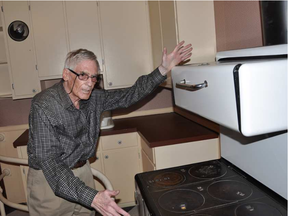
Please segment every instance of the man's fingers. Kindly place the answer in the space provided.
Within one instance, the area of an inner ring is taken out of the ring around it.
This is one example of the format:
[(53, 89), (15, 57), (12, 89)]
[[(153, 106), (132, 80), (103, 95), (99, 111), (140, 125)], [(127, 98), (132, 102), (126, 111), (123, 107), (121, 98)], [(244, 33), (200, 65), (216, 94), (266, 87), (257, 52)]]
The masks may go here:
[(186, 42), (184, 40), (179, 43), (178, 44), (175, 48), (173, 52), (176, 51), (177, 51), (182, 48), (180, 47)]
[(117, 209), (116, 211), (122, 215), (125, 216), (130, 216), (130, 214), (125, 211), (121, 208), (119, 207), (118, 211)]
[[(179, 51), (181, 53), (187, 52), (189, 50), (192, 51), (193, 48), (192, 48), (192, 44), (188, 44), (188, 45), (186, 45), (185, 47), (182, 47), (181, 49), (179, 49)], [(191, 49), (192, 48), (192, 49)], [(190, 49), (191, 49), (191, 50)]]
[(116, 212), (122, 215), (126, 216), (130, 216), (128, 213), (121, 208), (120, 208), (114, 201), (111, 205), (112, 208), (115, 209)]
[(110, 190), (105, 190), (104, 192), (106, 196), (107, 196), (112, 198), (116, 196), (121, 192), (118, 190), (112, 190), (114, 191)]
[(191, 47), (190, 48), (186, 50), (181, 52), (180, 55), (183, 56), (188, 55), (186, 54), (192, 53), (190, 52), (194, 49)]

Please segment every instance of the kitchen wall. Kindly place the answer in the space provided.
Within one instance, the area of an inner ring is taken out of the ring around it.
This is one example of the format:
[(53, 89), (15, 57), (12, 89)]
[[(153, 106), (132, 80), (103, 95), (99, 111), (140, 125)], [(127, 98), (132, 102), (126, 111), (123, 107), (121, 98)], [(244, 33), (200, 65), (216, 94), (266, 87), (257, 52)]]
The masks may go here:
[[(261, 20), (260, 17), (259, 1), (214, 1), (216, 31), (217, 51), (229, 50), (262, 46)], [(0, 126), (4, 126), (24, 124), (28, 124), (28, 118), (31, 101), (31, 99), (16, 100), (8, 99), (0, 99)], [(173, 106), (173, 99), (172, 90), (160, 88), (141, 102), (136, 104), (128, 109), (122, 109), (113, 112), (113, 115), (117, 115), (128, 114), (135, 111), (138, 111), (167, 108)], [(47, 82), (44, 86), (45, 89), (52, 83)]]
[(10, 99), (12, 98), (1, 98), (0, 101), (0, 127), (6, 126), (19, 125), (24, 124), (28, 124), (28, 118), (30, 108), (31, 100), (32, 99), (14, 100)]
[(263, 45), (261, 27), (261, 19), (259, 1), (215, 1), (214, 3), (216, 34), (217, 52), (222, 51), (237, 49), (257, 47)]
[[(32, 99), (13, 100), (10, 98), (0, 99), (0, 127), (7, 126), (24, 124), (28, 124), (28, 119), (31, 102)], [(172, 98), (172, 91), (170, 90), (159, 87), (155, 92), (150, 95), (142, 101), (132, 106), (128, 109), (123, 109), (113, 112), (113, 115), (119, 115), (128, 114), (135, 111), (139, 111), (155, 109), (160, 109), (174, 106), (173, 105)]]

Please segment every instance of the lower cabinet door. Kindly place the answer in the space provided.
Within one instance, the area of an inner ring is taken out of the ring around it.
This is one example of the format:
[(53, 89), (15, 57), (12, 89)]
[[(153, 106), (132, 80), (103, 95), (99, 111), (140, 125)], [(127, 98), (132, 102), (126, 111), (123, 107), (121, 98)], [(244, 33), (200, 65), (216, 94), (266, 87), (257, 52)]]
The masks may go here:
[(135, 204), (134, 193), (135, 189), (135, 185), (134, 176), (142, 170), (140, 166), (141, 166), (139, 155), (137, 146), (136, 147), (128, 148), (118, 149), (107, 151), (103, 151), (103, 161), (105, 174), (112, 184), (114, 190), (120, 190), (120, 194), (116, 198), (116, 202), (122, 207), (130, 206)]

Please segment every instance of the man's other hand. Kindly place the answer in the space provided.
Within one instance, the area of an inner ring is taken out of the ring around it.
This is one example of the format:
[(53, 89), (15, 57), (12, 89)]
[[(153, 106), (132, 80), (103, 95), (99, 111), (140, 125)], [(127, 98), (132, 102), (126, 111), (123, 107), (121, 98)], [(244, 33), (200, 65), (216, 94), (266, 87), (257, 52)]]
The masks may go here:
[(99, 191), (94, 198), (92, 203), (91, 206), (104, 216), (119, 216), (121, 215), (126, 216), (130, 216), (127, 212), (122, 209), (115, 203), (114, 198), (116, 196), (121, 192), (119, 191), (115, 191), (106, 190), (102, 191)]

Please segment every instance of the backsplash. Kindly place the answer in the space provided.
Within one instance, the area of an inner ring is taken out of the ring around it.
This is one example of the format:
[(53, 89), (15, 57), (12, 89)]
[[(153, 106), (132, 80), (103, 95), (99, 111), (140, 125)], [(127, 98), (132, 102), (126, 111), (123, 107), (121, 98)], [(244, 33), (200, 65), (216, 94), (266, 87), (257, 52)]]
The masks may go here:
[[(7, 126), (26, 124), (28, 124), (28, 120), (30, 108), (31, 103), (32, 99), (14, 100), (10, 98), (4, 98), (0, 100), (0, 127)], [(160, 109), (174, 106), (173, 105), (172, 96), (172, 91), (168, 89), (164, 89), (160, 87), (150, 95), (143, 100), (127, 109), (121, 109), (113, 112), (113, 115), (121, 115), (133, 112), (154, 109)], [(46, 84), (46, 87), (49, 87), (52, 83)]]

